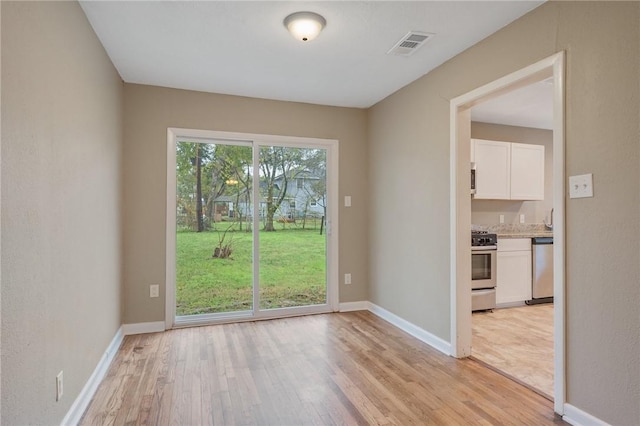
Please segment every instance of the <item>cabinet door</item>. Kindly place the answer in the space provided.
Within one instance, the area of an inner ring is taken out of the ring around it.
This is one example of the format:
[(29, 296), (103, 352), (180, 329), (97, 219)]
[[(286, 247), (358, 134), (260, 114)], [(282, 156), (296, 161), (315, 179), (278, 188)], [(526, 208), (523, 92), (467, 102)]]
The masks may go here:
[(496, 305), (518, 302), (523, 302), (531, 299), (531, 251), (512, 251), (500, 252), (497, 253), (497, 276), (496, 299)]
[(474, 147), (474, 152), (476, 168), (476, 190), (475, 199), (510, 199), (510, 143), (484, 140), (472, 140)]
[(545, 155), (544, 146), (540, 145), (534, 145), (515, 143), (511, 143), (511, 181), (510, 198), (516, 200), (544, 200), (544, 183)]

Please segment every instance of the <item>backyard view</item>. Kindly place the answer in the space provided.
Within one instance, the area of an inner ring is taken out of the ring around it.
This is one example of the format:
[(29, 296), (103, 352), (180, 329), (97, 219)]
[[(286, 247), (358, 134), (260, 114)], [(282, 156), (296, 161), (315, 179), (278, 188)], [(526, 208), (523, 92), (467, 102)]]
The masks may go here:
[[(177, 174), (176, 297), (176, 312), (178, 316), (253, 310), (254, 238), (259, 239), (259, 285), (260, 309), (282, 308), (326, 303), (326, 236), (324, 230), (326, 211), (326, 151), (322, 149), (308, 149), (272, 146), (260, 148), (260, 161), (255, 170), (252, 163), (252, 146), (179, 142), (176, 151)], [(253, 202), (253, 171), (258, 169), (259, 201)], [(260, 227), (254, 230), (254, 213)]]

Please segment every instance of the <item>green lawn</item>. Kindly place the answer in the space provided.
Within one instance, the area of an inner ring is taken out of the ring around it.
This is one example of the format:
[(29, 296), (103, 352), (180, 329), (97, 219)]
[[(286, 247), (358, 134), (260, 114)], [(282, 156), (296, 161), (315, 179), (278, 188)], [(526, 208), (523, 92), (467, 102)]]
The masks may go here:
[[(177, 316), (187, 315), (248, 310), (252, 309), (252, 233), (236, 231), (226, 233), (225, 242), (232, 241), (233, 252), (230, 259), (212, 258), (214, 248), (218, 245), (219, 235), (217, 231), (200, 232), (178, 232), (176, 246)], [(325, 258), (326, 236), (320, 235), (318, 229), (306, 229), (294, 228), (272, 232), (260, 231), (260, 308), (265, 309), (326, 303), (326, 265)]]

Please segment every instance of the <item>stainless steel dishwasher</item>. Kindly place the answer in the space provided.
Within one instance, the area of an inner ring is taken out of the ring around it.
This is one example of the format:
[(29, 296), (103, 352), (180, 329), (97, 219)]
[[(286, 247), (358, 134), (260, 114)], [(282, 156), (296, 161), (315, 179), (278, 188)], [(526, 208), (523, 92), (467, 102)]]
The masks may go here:
[(553, 237), (540, 237), (536, 238), (532, 238), (532, 300), (525, 302), (529, 304), (549, 303), (553, 301)]

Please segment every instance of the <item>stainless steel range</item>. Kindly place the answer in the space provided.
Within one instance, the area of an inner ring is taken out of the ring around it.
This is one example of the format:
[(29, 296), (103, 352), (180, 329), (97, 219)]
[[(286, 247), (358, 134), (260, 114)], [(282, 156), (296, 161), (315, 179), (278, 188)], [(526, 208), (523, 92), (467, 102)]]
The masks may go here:
[(497, 235), (483, 231), (472, 231), (471, 240), (472, 274), (472, 311), (495, 309), (496, 304), (497, 266)]

